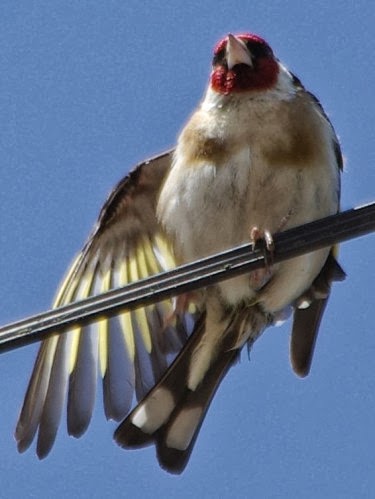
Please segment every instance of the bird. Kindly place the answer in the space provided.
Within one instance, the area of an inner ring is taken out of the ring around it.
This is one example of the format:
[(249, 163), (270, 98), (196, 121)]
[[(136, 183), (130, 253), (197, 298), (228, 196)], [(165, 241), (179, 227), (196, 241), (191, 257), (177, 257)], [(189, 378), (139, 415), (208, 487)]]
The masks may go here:
[[(179, 135), (175, 148), (141, 163), (117, 184), (102, 208), (91, 236), (72, 264), (57, 293), (55, 307), (86, 298), (250, 241), (255, 247), (263, 241), (272, 254), (273, 234), (336, 213), (340, 210), (340, 179), (343, 163), (340, 145), (334, 129), (321, 104), (279, 60), (265, 39), (253, 33), (226, 34), (215, 46), (207, 89)], [(121, 422), (113, 435), (116, 443), (123, 448), (140, 448), (154, 443), (160, 467), (177, 475), (185, 469), (212, 398), (229, 369), (236, 364), (244, 347), (249, 349), (267, 328), (292, 316), (290, 351), (291, 365), (297, 375), (303, 377), (309, 373), (317, 335), (333, 282), (344, 280), (345, 273), (337, 261), (337, 247), (320, 249), (281, 263), (268, 262), (265, 268), (235, 277), (137, 310), (104, 314), (94, 322), (72, 326), (62, 334), (55, 334), (41, 343), (16, 427), (15, 436), (19, 452), (25, 451), (37, 435), (36, 453), (42, 459), (51, 451), (66, 404), (68, 433), (78, 438), (87, 430), (94, 409), (98, 372), (102, 378), (104, 411), (107, 418)]]

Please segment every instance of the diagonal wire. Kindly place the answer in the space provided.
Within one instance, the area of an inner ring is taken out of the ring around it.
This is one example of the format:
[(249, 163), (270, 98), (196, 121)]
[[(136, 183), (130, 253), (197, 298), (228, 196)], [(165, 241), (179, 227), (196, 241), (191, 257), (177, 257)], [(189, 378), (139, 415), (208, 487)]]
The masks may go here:
[[(101, 315), (108, 315), (146, 305), (223, 280), (264, 267), (268, 252), (263, 248), (252, 249), (252, 244), (245, 244), (229, 250), (170, 270), (90, 298), (41, 313), (4, 326), (0, 328), (0, 352), (11, 350), (44, 339), (51, 334), (60, 333), (73, 324), (90, 322)], [(375, 228), (375, 202), (364, 206), (348, 210), (274, 235), (274, 250), (271, 260), (276, 263), (325, 247), (373, 232)]]

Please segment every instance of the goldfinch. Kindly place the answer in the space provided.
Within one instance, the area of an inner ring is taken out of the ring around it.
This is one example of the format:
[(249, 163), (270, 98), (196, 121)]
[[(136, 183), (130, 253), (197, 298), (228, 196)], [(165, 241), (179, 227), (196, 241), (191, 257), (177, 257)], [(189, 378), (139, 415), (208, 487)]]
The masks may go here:
[[(182, 130), (174, 149), (142, 163), (118, 184), (103, 207), (94, 231), (63, 282), (54, 304), (58, 306), (115, 288), (181, 264), (219, 252), (262, 236), (285, 230), (335, 213), (339, 210), (341, 155), (339, 143), (332, 126), (319, 102), (275, 56), (267, 42), (256, 34), (226, 35), (215, 47), (209, 84), (203, 99)], [(309, 372), (316, 336), (333, 280), (343, 280), (345, 274), (335, 259), (333, 248), (312, 252), (282, 263), (269, 265), (266, 269), (242, 275), (176, 299), (110, 317), (104, 316), (92, 324), (72, 328), (43, 342), (39, 351), (16, 429), (16, 438), (20, 453), (28, 448), (37, 432), (37, 453), (41, 458), (47, 455), (53, 445), (66, 399), (69, 434), (78, 437), (87, 429), (93, 411), (98, 371), (103, 379), (104, 408), (107, 418), (123, 421), (115, 432), (115, 440), (122, 447), (141, 447), (154, 442), (161, 467), (173, 473), (180, 473), (185, 468), (209, 404), (224, 375), (235, 362), (244, 346), (250, 347), (266, 328), (292, 313), (291, 362), (296, 373), (303, 377)], [(139, 404), (131, 410), (134, 392)]]

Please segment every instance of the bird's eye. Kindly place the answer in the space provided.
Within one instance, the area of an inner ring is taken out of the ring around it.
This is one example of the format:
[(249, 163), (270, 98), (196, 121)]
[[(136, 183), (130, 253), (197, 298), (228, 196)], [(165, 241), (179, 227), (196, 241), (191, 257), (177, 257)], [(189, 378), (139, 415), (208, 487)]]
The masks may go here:
[(244, 40), (245, 43), (247, 47), (252, 55), (254, 59), (268, 57), (272, 56), (272, 51), (268, 44), (262, 41), (262, 42), (257, 41), (253, 40)]
[(224, 62), (226, 54), (226, 51), (224, 47), (217, 52), (215, 52), (213, 59), (213, 66)]

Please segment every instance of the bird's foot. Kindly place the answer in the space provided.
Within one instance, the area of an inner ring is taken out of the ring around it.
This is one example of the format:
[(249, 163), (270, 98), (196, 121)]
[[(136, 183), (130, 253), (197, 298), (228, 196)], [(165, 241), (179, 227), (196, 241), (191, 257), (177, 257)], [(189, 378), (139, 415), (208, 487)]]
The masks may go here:
[(184, 314), (189, 311), (189, 306), (198, 303), (198, 293), (194, 292), (187, 292), (189, 293), (184, 293), (175, 297), (174, 301), (174, 305), (172, 310), (169, 314), (165, 316), (163, 324), (163, 328), (165, 329), (176, 324), (176, 319)]
[(273, 261), (273, 255), (275, 247), (274, 248), (274, 243), (272, 235), (268, 230), (259, 229), (259, 228), (255, 226), (250, 229), (250, 241), (254, 251), (261, 241), (261, 250), (263, 250), (266, 266), (271, 266)]
[(256, 289), (262, 288), (268, 281), (271, 276), (271, 273), (273, 261), (274, 243), (272, 235), (268, 230), (264, 230), (255, 226), (250, 229), (250, 239), (253, 250), (260, 245), (260, 249), (262, 250), (265, 262), (265, 267), (251, 272), (250, 276), (251, 286)]

